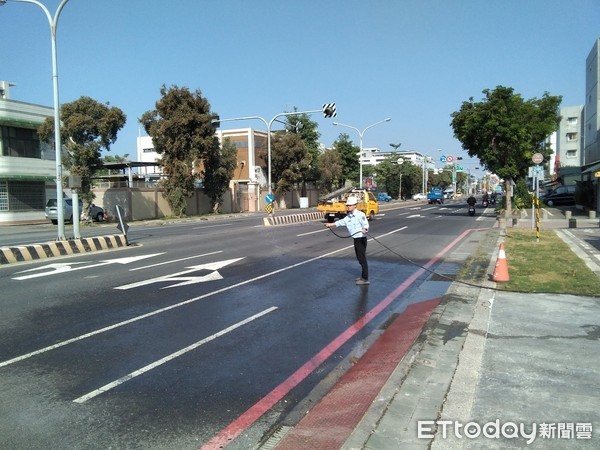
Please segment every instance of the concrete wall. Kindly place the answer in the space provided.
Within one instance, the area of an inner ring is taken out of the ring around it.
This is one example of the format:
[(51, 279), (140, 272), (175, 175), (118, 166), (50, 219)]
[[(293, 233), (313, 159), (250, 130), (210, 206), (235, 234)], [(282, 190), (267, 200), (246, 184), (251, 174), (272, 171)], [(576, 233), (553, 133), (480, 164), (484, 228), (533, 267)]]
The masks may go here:
[[(120, 205), (125, 211), (127, 220), (143, 220), (158, 219), (173, 215), (171, 209), (163, 195), (163, 191), (157, 188), (124, 188), (94, 189), (96, 197), (94, 203), (108, 211), (110, 218), (116, 217), (116, 206)], [(251, 212), (263, 211), (266, 205), (265, 198), (268, 192), (264, 187), (260, 193), (254, 189), (258, 185), (251, 185), (249, 190), (239, 193), (236, 186), (224, 194), (220, 208), (220, 213), (229, 213), (246, 211)], [(198, 189), (191, 198), (187, 199), (187, 215), (199, 215), (211, 213), (210, 200), (202, 189)], [(276, 198), (277, 205), (282, 199), (281, 209), (300, 208), (300, 191), (294, 191), (286, 194), (283, 198)], [(313, 206), (317, 204), (319, 195), (317, 189), (307, 189), (308, 206)]]

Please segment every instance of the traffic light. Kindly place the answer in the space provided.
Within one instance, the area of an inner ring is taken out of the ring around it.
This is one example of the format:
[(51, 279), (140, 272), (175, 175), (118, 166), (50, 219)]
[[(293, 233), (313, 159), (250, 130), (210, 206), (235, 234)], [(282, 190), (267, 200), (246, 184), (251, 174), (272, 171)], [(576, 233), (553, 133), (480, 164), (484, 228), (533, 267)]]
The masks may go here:
[(325, 118), (327, 118), (336, 117), (337, 113), (336, 112), (336, 107), (335, 103), (330, 103), (328, 104), (324, 104), (323, 107), (323, 113)]
[(220, 116), (217, 114), (211, 114), (211, 125), (213, 129), (216, 129), (220, 127)]

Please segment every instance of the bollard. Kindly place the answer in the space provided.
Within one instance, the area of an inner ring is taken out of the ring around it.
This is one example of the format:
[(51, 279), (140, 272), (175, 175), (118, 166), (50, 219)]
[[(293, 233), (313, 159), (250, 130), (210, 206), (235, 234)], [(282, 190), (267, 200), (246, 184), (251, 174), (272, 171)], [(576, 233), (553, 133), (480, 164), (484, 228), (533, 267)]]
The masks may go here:
[(567, 220), (571, 219), (571, 216), (572, 212), (570, 211), (565, 211), (565, 217)]
[(589, 213), (589, 219), (595, 219), (596, 217), (596, 211), (594, 210), (590, 210)]
[(569, 218), (569, 228), (577, 228), (577, 220), (574, 218)]

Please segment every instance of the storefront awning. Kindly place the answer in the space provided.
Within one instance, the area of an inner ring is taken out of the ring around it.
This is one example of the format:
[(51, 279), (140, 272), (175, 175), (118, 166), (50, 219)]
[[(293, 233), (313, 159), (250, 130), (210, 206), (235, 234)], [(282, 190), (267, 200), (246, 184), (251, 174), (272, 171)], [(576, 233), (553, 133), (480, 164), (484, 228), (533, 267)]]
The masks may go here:
[(581, 172), (584, 174), (595, 172), (599, 170), (600, 170), (600, 163), (593, 165)]

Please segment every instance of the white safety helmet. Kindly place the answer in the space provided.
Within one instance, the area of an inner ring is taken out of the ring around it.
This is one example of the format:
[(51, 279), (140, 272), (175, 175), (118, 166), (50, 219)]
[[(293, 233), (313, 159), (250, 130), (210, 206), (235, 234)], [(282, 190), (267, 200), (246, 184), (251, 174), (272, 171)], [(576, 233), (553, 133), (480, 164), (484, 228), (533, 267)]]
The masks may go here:
[(358, 202), (356, 197), (355, 196), (351, 196), (347, 199), (346, 204), (347, 206), (356, 205), (357, 205)]

